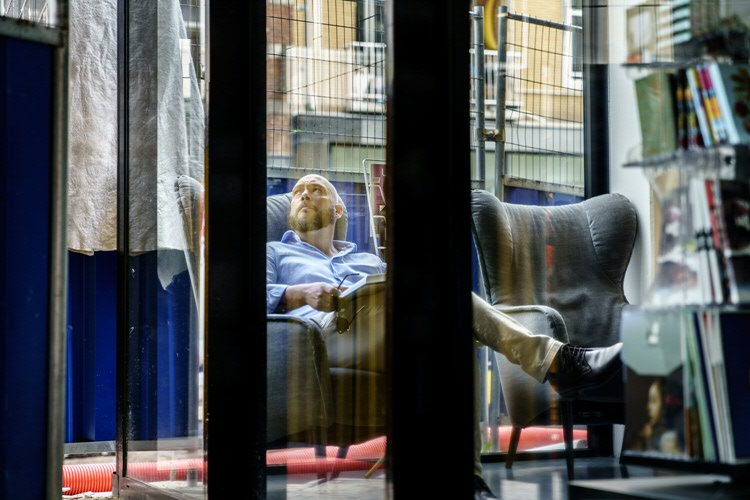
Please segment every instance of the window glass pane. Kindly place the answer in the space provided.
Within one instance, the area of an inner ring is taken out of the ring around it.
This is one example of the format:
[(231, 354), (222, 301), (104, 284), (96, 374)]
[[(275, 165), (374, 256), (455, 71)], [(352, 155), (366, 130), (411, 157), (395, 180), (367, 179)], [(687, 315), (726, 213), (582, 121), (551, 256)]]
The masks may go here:
[[(366, 493), (369, 499), (385, 496), (385, 472), (379, 461), (385, 454), (385, 296), (383, 283), (365, 286), (367, 292), (352, 299), (340, 299), (335, 309), (326, 300), (358, 282), (368, 274), (385, 273), (385, 150), (386, 146), (385, 55), (382, 0), (267, 2), (267, 119), (268, 251), (268, 498), (353, 497)], [(303, 283), (323, 284), (320, 304), (293, 288)], [(327, 236), (321, 240), (309, 239), (311, 227)], [(292, 193), (299, 179), (306, 179), (290, 201), (286, 194)], [(290, 208), (293, 214), (294, 232), (287, 234)], [(336, 240), (330, 254), (326, 255), (331, 238)], [(297, 200), (308, 208), (295, 209)]]
[[(482, 60), (478, 61), (477, 46), (472, 47), (472, 75), (478, 75), (483, 63), (483, 79), (472, 78), (472, 143), (473, 185), (486, 191), (494, 198), (506, 203), (549, 207), (581, 202), (584, 194), (584, 134), (580, 6), (568, 0), (542, 3), (518, 0), (500, 2), (507, 6), (509, 15), (500, 20), (501, 35), (498, 40), (497, 23), (473, 23), (473, 30), (492, 29), (483, 33), (484, 47)], [(477, 348), (480, 378), (482, 449), (484, 453), (508, 453), (511, 448), (513, 425), (526, 426), (518, 437), (516, 453), (564, 450), (560, 404), (556, 394), (543, 380), (546, 373), (531, 374), (526, 358), (514, 356), (505, 343), (494, 348)], [(474, 289), (479, 296), (504, 306), (533, 304), (554, 305), (555, 255), (563, 252), (562, 244), (548, 238), (544, 227), (536, 227), (533, 232), (541, 234), (541, 242), (515, 236), (512, 260), (506, 253), (511, 251), (501, 242), (499, 261), (491, 265), (505, 273), (499, 283), (488, 276), (485, 262), (493, 257), (477, 258)], [(502, 129), (501, 140), (480, 141), (476, 126), (488, 130)], [(587, 432), (584, 425), (574, 428), (573, 438), (575, 447), (587, 447)], [(534, 328), (535, 321), (510, 315), (518, 319), (528, 334), (550, 334)], [(519, 276), (514, 264), (527, 262), (526, 274)], [(496, 11), (484, 11), (484, 17), (497, 18)], [(524, 383), (510, 382), (519, 375)], [(542, 363), (546, 370), (552, 364)], [(524, 224), (520, 218), (513, 223)]]
[(204, 226), (204, 117), (205, 3), (201, 0), (170, 0), (158, 2), (130, 2), (129, 119), (129, 276), (130, 280), (127, 382), (126, 475), (190, 498), (204, 496), (203, 396)]

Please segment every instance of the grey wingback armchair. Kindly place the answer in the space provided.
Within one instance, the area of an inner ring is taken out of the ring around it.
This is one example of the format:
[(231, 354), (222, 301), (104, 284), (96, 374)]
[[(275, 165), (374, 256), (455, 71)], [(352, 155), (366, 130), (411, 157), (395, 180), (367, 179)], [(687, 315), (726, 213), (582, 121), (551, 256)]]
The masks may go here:
[[(561, 341), (585, 347), (605, 347), (619, 342), (620, 311), (628, 303), (623, 290), (623, 280), (635, 242), (637, 224), (635, 208), (627, 198), (619, 194), (601, 195), (576, 204), (552, 207), (526, 206), (504, 203), (492, 194), (482, 190), (473, 190), (471, 198), (472, 230), (485, 297), (492, 305), (511, 315), (535, 333), (550, 335)], [(503, 395), (513, 428), (505, 467), (511, 467), (522, 429), (532, 425), (563, 423), (569, 478), (573, 477), (572, 425), (622, 423), (624, 406), (622, 379), (618, 376), (604, 386), (582, 391), (570, 399), (562, 399), (547, 383), (541, 384), (496, 352)]]
[[(329, 366), (328, 357), (323, 334), (317, 324), (309, 320), (270, 313), (267, 317), (268, 433), (269, 443), (279, 440), (295, 440), (341, 446), (340, 457), (345, 456), (348, 445), (385, 434), (385, 421), (384, 380), (382, 375), (362, 370)], [(267, 241), (278, 241), (288, 229), (288, 216), (291, 204), (291, 193), (267, 196)], [(346, 240), (349, 213), (345, 206), (343, 215), (336, 223), (334, 239)]]

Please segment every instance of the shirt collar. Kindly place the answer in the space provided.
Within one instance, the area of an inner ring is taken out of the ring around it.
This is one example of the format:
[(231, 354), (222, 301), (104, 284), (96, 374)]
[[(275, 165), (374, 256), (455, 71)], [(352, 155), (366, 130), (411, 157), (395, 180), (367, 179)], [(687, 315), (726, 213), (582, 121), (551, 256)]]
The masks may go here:
[[(342, 255), (354, 252), (358, 249), (355, 243), (339, 240), (334, 240), (333, 244), (337, 251), (337, 255)], [(319, 251), (320, 250), (308, 243), (301, 240), (296, 232), (292, 230), (287, 230), (283, 235), (280, 241), (287, 244), (301, 244), (306, 245)]]

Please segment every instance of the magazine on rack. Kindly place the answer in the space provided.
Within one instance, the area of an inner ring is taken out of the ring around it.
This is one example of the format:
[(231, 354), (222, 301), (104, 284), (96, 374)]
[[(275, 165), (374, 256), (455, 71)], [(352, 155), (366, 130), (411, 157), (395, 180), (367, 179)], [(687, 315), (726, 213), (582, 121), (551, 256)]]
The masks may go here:
[(627, 306), (622, 312), (621, 332), (623, 343), (623, 362), (627, 381), (625, 385), (626, 409), (626, 426), (623, 447), (627, 452), (647, 456), (689, 459), (686, 437), (685, 386), (683, 349), (684, 343), (684, 326), (689, 318), (684, 312), (674, 310), (652, 311)]

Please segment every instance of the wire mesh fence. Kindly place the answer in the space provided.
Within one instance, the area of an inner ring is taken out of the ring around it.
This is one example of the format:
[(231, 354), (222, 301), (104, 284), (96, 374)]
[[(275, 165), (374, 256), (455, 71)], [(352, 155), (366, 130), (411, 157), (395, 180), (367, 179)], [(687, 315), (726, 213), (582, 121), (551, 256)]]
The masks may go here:
[[(299, 0), (289, 2), (269, 1), (267, 9), (267, 88), (268, 106), (267, 129), (268, 173), (270, 179), (288, 179), (315, 172), (343, 181), (360, 182), (363, 169), (368, 162), (385, 159), (386, 127), (385, 61), (387, 52), (383, 21), (383, 1)], [(509, 13), (505, 18), (505, 36), (498, 50), (482, 50), (482, 76), (472, 71), (472, 85), (483, 84), (485, 97), (482, 106), (487, 122), (497, 122), (499, 112), (504, 119), (502, 183), (509, 188), (518, 187), (583, 196), (583, 116), (581, 46), (581, 28)], [(486, 151), (487, 165), (494, 163), (495, 148), (490, 144)], [(471, 46), (472, 67), (478, 67), (477, 50)], [(472, 115), (476, 121), (477, 101), (472, 98)], [(502, 83), (505, 90), (498, 105), (498, 86)], [(488, 167), (487, 177), (495, 175)]]
[(508, 14), (506, 22), (506, 40), (499, 50), (505, 50), (507, 58), (505, 83), (506, 93), (504, 105), (506, 114), (504, 184), (510, 186), (533, 187), (583, 196), (583, 80), (581, 27), (546, 21), (526, 16)]
[(349, 212), (349, 239), (363, 249), (382, 254), (374, 224), (384, 200), (375, 196), (374, 180), (382, 180), (382, 176), (374, 175), (385, 162), (386, 125), (385, 91), (385, 63), (386, 51), (383, 23), (383, 0), (346, 1), (342, 0), (298, 0), (267, 2), (267, 161), (268, 193), (287, 192), (299, 177), (313, 172), (329, 178), (336, 186)]
[[(515, 187), (583, 196), (583, 108), (581, 38), (581, 27), (504, 12), (499, 18), (499, 33), (493, 33), (491, 38), (499, 40), (498, 50), (487, 50), (477, 40), (471, 49), (472, 71), (472, 119), (476, 125), (472, 138), (474, 159), (478, 155), (485, 157), (486, 171), (480, 162), (475, 168), (474, 179), (479, 186), (491, 188), (499, 174), (502, 178), (496, 188), (500, 196)], [(485, 119), (487, 123), (483, 130), (501, 129), (500, 141), (495, 144), (495, 136), (485, 136), (481, 131)], [(477, 102), (476, 91), (479, 84), (484, 86), (483, 106)], [(486, 23), (474, 23), (474, 31), (483, 30)], [(496, 15), (489, 12), (478, 15)], [(481, 61), (476, 54), (483, 54)]]
[(267, 89), (268, 105), (267, 138), (269, 176), (296, 177), (307, 172), (325, 173), (341, 180), (353, 180), (361, 173), (364, 159), (385, 159), (385, 91), (384, 86), (385, 48), (382, 21), (382, 2), (312, 1), (268, 4), (267, 13), (268, 39), (267, 64)]

